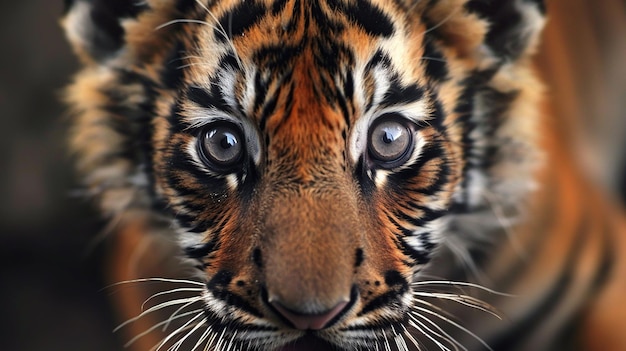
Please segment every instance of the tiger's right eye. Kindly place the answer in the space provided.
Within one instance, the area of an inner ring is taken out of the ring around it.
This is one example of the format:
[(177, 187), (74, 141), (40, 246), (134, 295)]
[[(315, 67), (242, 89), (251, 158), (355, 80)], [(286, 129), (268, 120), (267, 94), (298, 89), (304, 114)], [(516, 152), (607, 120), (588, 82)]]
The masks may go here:
[(391, 168), (396, 167), (404, 163), (409, 158), (414, 147), (414, 142), (411, 128), (409, 127), (408, 123), (395, 115), (383, 116), (371, 126), (368, 139), (368, 149), (371, 160), (375, 162), (379, 167), (386, 168)]
[(224, 121), (219, 121), (206, 126), (200, 133), (198, 139), (198, 146), (202, 161), (209, 167), (215, 170), (224, 172), (230, 171), (240, 165), (245, 153), (244, 136), (240, 127), (233, 123)]

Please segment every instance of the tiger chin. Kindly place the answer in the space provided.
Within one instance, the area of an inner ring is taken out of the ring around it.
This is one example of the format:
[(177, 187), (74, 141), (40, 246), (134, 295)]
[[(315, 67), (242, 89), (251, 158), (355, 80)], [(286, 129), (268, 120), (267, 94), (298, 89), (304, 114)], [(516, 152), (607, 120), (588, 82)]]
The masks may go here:
[(73, 119), (70, 146), (86, 188), (95, 198), (103, 214), (122, 224), (142, 218), (179, 243), (181, 252), (195, 268), (194, 297), (181, 303), (199, 303), (202, 307), (157, 347), (179, 349), (178, 339), (190, 338), (189, 350), (402, 350), (463, 348), (458, 332), (483, 349), (490, 346), (428, 298), (474, 307), (485, 320), (494, 312), (488, 304), (463, 292), (480, 286), (458, 282), (439, 272), (459, 269), (449, 252), (470, 252), (503, 231), (498, 212), (518, 222), (543, 156), (538, 145), (539, 103), (543, 90), (530, 65), (544, 20), (542, 1), (294, 0), (221, 0), (135, 1), (70, 0), (62, 24), (84, 67), (66, 92)]

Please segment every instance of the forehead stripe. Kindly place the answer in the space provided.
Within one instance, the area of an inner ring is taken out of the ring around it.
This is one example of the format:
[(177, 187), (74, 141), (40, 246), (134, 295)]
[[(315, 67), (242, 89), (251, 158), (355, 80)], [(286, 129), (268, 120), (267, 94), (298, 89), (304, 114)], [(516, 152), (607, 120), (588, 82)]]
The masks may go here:
[(387, 106), (396, 106), (404, 104), (408, 104), (419, 100), (423, 98), (424, 93), (424, 89), (415, 84), (413, 84), (406, 86), (402, 86), (399, 81), (396, 79), (390, 82), (389, 88), (382, 100), (380, 105)]
[(391, 20), (378, 8), (366, 0), (358, 0), (355, 6), (350, 6), (346, 11), (346, 13), (352, 22), (353, 22), (363, 29), (370, 35), (375, 36), (389, 37), (394, 33), (394, 28)]
[(437, 48), (432, 40), (426, 39), (424, 45), (424, 51), (422, 59), (425, 66), (425, 71), (426, 75), (434, 81), (438, 82), (443, 81), (447, 78), (449, 73), (446, 60), (441, 51)]
[(223, 42), (241, 35), (253, 26), (259, 23), (265, 13), (264, 7), (259, 3), (255, 1), (245, 1), (221, 16), (219, 20), (219, 24), (214, 31), (215, 38)]
[(368, 0), (358, 0), (354, 3), (347, 4), (345, 1), (329, 1), (328, 4), (333, 10), (345, 14), (349, 21), (363, 29), (368, 35), (375, 36), (390, 37), (394, 31), (394, 27), (390, 18)]

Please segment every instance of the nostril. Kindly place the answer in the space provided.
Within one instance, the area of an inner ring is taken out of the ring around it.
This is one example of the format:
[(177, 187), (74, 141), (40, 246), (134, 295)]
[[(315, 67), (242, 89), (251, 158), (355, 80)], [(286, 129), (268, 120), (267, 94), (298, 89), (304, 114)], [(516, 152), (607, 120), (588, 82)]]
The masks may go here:
[(278, 313), (292, 324), (296, 329), (303, 330), (319, 330), (330, 326), (331, 322), (336, 317), (345, 309), (349, 302), (341, 302), (339, 303), (329, 310), (325, 312), (317, 314), (310, 314), (300, 313), (282, 305), (279, 301), (274, 301), (270, 303)]

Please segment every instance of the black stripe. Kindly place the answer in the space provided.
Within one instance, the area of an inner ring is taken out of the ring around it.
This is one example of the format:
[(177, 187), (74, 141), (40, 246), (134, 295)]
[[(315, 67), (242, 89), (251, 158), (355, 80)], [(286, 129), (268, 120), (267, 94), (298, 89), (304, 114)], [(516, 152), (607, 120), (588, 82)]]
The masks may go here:
[[(83, 35), (87, 36), (87, 48), (91, 55), (98, 60), (106, 58), (124, 46), (125, 42), (125, 32), (120, 21), (126, 18), (134, 18), (143, 11), (150, 8), (147, 5), (137, 4), (131, 1), (121, 0), (94, 0), (87, 2), (91, 5), (88, 20), (92, 22), (94, 27), (93, 30), (87, 30)], [(73, 4), (67, 1), (65, 6), (70, 6)]]
[(338, 104), (345, 123), (348, 128), (351, 124), (351, 119), (350, 117), (351, 115), (349, 111), (348, 106), (346, 99), (346, 97), (342, 94), (337, 94), (336, 96), (336, 100)]
[(390, 86), (388, 90), (385, 94), (381, 103), (382, 106), (397, 106), (402, 104), (406, 104), (410, 103), (415, 102), (423, 98), (424, 94), (424, 89), (415, 84), (413, 84), (406, 86), (401, 85), (398, 78), (394, 78), (391, 82)]
[(473, 75), (461, 82), (463, 89), (457, 101), (454, 111), (458, 116), (458, 122), (462, 127), (463, 132), (461, 141), (463, 146), (462, 150), (465, 163), (463, 167), (461, 180), (462, 198), (455, 203), (455, 212), (465, 212), (469, 211), (469, 190), (468, 185), (469, 179), (467, 176), (469, 170), (475, 167), (475, 160), (471, 157), (474, 146), (474, 141), (470, 136), (478, 125), (471, 119), (474, 112), (474, 98), (477, 86)]
[(186, 90), (185, 95), (190, 101), (201, 107), (215, 107), (220, 109), (226, 106), (225, 101), (221, 95), (216, 97), (211, 94), (204, 89), (199, 87), (191, 86)]
[[(260, 121), (259, 125), (261, 130), (265, 130), (265, 128), (267, 121), (274, 113), (276, 109), (278, 100), (283, 87), (282, 86), (277, 89), (276, 93), (267, 100), (264, 104), (260, 114)], [(288, 95), (288, 99), (293, 98), (293, 92), (294, 88), (291, 84), (287, 87), (289, 90)]]
[(360, 157), (358, 160), (356, 165), (354, 169), (354, 176), (357, 181), (360, 188), (362, 194), (367, 197), (371, 197), (376, 189), (375, 183), (373, 181), (367, 174), (367, 169), (365, 165), (364, 157)]
[(202, 233), (198, 230), (194, 230), (195, 228), (196, 214), (190, 214), (178, 213), (170, 208), (169, 210), (170, 214), (174, 217), (174, 219), (179, 226), (193, 233)]
[[(256, 111), (264, 104), (268, 91), (269, 81), (264, 80), (260, 70), (257, 70), (254, 77), (254, 95), (255, 93), (253, 105), (252, 111)], [(263, 116), (261, 116), (261, 124), (263, 124)], [(265, 128), (261, 127), (261, 131)]]
[(179, 41), (173, 47), (163, 61), (162, 67), (160, 75), (161, 81), (164, 87), (176, 90), (180, 87), (184, 79), (184, 71), (181, 67), (184, 63), (182, 57), (186, 49), (183, 41)]
[(379, 296), (375, 298), (369, 302), (357, 313), (357, 317), (360, 317), (375, 310), (387, 307), (399, 301), (400, 297), (398, 293), (394, 291), (390, 291)]
[[(317, 23), (319, 28), (325, 32), (331, 37), (335, 37), (343, 31), (345, 27), (343, 23), (332, 19), (326, 16), (320, 5), (320, 1), (309, 1), (310, 18), (316, 23)], [(332, 1), (327, 3), (331, 10), (335, 12), (339, 11), (341, 12), (345, 12), (345, 5), (343, 1)], [(306, 20), (308, 21), (309, 17), (307, 15)]]
[(350, 49), (342, 43), (337, 41), (332, 38), (320, 37), (311, 38), (311, 45), (315, 47), (313, 51), (314, 57), (314, 61), (317, 68), (324, 68), (326, 72), (328, 72), (330, 76), (334, 76), (337, 74), (339, 66), (338, 61), (343, 65), (350, 67), (354, 65), (354, 56)]
[(443, 216), (447, 212), (444, 210), (435, 210), (424, 206), (418, 205), (413, 202), (409, 202), (410, 210), (417, 210), (422, 212), (422, 214), (419, 218), (415, 218), (407, 214), (400, 209), (393, 212), (394, 215), (403, 220), (404, 220), (417, 227), (422, 227), (429, 222), (430, 222)]
[[(280, 117), (274, 130), (273, 133), (274, 134), (278, 133), (281, 128), (283, 127), (293, 114), (293, 98), (295, 93), (295, 89), (293, 85), (290, 84), (287, 98), (288, 102), (286, 106), (284, 106), (284, 110), (282, 115), (275, 118)], [(268, 119), (271, 115), (267, 115), (267, 118), (262, 119), (260, 125), (263, 131), (266, 127), (266, 123)], [(282, 158), (286, 156), (286, 149), (281, 154), (277, 155), (278, 158)]]
[[(276, 0), (272, 5), (272, 15), (276, 16), (277, 15), (284, 9), (288, 1), (289, 0)], [(294, 13), (297, 13), (295, 10)]]
[(364, 70), (365, 74), (369, 72), (373, 71), (374, 68), (378, 66), (389, 67), (391, 66), (391, 60), (387, 54), (386, 54), (381, 50), (377, 50), (372, 56), (368, 62)]
[(354, 267), (356, 268), (360, 266), (363, 262), (364, 260), (364, 256), (363, 249), (361, 248), (357, 248), (355, 252), (355, 263)]
[[(471, 0), (464, 5), (468, 11), (474, 13), (490, 22), (489, 30), (486, 37), (485, 42), (497, 56), (500, 56), (506, 59), (515, 59), (523, 52), (528, 43), (529, 37), (524, 24), (525, 20), (517, 5), (517, 1), (497, 1)], [(525, 2), (533, 2), (537, 4), (540, 11), (546, 10), (541, 1), (531, 0), (525, 0)]]
[(440, 82), (445, 80), (448, 76), (448, 69), (446, 61), (444, 56), (431, 39), (426, 38), (424, 42), (424, 53), (422, 58), (425, 68), (425, 72), (428, 77), (432, 80), (436, 82)]
[(354, 81), (353, 77), (352, 70), (348, 70), (345, 77), (343, 81), (343, 91), (344, 97), (348, 100), (352, 100), (354, 96)]
[[(403, 191), (405, 188), (404, 184), (409, 183), (417, 177), (419, 177), (423, 166), (431, 160), (441, 158), (445, 162), (445, 156), (443, 147), (437, 143), (432, 143), (425, 145), (421, 152), (419, 157), (414, 164), (409, 167), (393, 173), (389, 174), (388, 179), (396, 185), (398, 191)], [(444, 172), (449, 171), (444, 167), (440, 167), (437, 176), (439, 178), (445, 178), (446, 174)]]
[[(423, 265), (427, 263), (431, 260), (431, 253), (434, 248), (434, 244), (429, 241), (425, 242), (421, 242), (424, 246), (425, 250), (421, 251), (416, 249), (410, 245), (404, 240), (400, 239), (397, 244), (398, 249), (401, 249), (402, 253), (413, 260), (415, 264), (419, 265)], [(414, 236), (412, 232), (406, 229), (402, 229), (403, 235), (406, 237)]]
[(176, 3), (176, 8), (181, 14), (188, 15), (189, 12), (193, 10), (198, 3), (197, 0), (177, 0)]
[(187, 247), (184, 250), (185, 254), (190, 258), (195, 259), (201, 259), (207, 256), (212, 252), (216, 251), (220, 246), (219, 242), (216, 236), (209, 242)]
[(224, 178), (211, 176), (198, 168), (193, 162), (188, 154), (184, 150), (181, 145), (172, 145), (172, 150), (171, 154), (167, 159), (168, 168), (165, 175), (169, 185), (173, 188), (180, 192), (184, 192), (185, 195), (192, 195), (197, 193), (197, 189), (193, 188), (189, 189), (182, 185), (181, 175), (176, 172), (184, 172), (186, 176), (192, 177), (196, 183), (207, 188), (212, 193), (223, 193), (227, 190), (226, 181)]
[(257, 63), (257, 66), (261, 66), (270, 71), (276, 76), (279, 76), (292, 67), (292, 62), (303, 52), (304, 48), (303, 42), (300, 42), (294, 45), (289, 45), (285, 43), (277, 46), (264, 46), (255, 51), (253, 57), (253, 61)]
[(605, 284), (612, 275), (615, 266), (617, 254), (613, 239), (610, 234), (614, 232), (617, 233), (613, 228), (609, 228), (609, 223), (604, 219), (604, 224), (605, 228), (602, 232), (603, 242), (602, 252), (599, 254), (602, 259), (601, 262), (596, 271), (594, 279), (590, 287), (590, 291), (588, 293), (589, 297), (595, 296), (595, 295)]
[[(234, 38), (243, 34), (253, 26), (259, 23), (265, 14), (266, 10), (261, 3), (254, 1), (246, 1), (241, 3), (222, 16), (219, 20), (219, 25), (215, 28), (214, 33), (215, 37), (219, 40), (224, 43)], [(222, 31), (222, 30), (226, 31), (226, 37)]]
[(218, 66), (221, 70), (226, 71), (232, 69), (239, 71), (241, 70), (240, 64), (237, 57), (234, 52), (230, 51), (227, 54), (221, 57)]
[(443, 123), (445, 119), (445, 114), (442, 102), (438, 97), (436, 93), (431, 93), (431, 97), (432, 105), (433, 110), (429, 120), (428, 121), (430, 126), (434, 127), (437, 132), (445, 138), (447, 134), (447, 129), (443, 127)]
[(366, 33), (372, 36), (390, 37), (394, 32), (394, 28), (392, 20), (381, 10), (367, 0), (357, 0), (355, 6), (350, 6), (345, 12), (349, 20), (365, 30)]
[(357, 314), (359, 317), (378, 309), (394, 306), (400, 302), (402, 295), (408, 291), (409, 285), (407, 281), (398, 271), (390, 270), (385, 273), (385, 282), (390, 290), (387, 292), (373, 299), (364, 306)]
[[(244, 311), (258, 318), (264, 318), (263, 313), (259, 310), (246, 301), (246, 299), (228, 290), (224, 289), (217, 290), (212, 290), (213, 296), (218, 299), (224, 301), (230, 307), (235, 307)], [(229, 323), (229, 327), (240, 332), (246, 328), (241, 328), (233, 326), (232, 323)], [(223, 321), (223, 318), (220, 319)]]
[[(278, 330), (278, 328), (253, 324), (244, 324), (237, 320), (231, 320), (225, 321), (223, 316), (218, 315), (205, 307), (204, 312), (207, 319), (206, 325), (210, 326), (214, 333), (221, 336), (224, 331), (224, 336), (228, 337), (232, 336), (232, 332), (236, 331), (240, 334), (250, 331), (250, 332), (259, 331), (267, 331), (274, 332)], [(234, 350), (243, 350), (250, 346), (248, 343), (238, 343), (236, 339), (232, 339), (233, 343), (232, 346)]]

